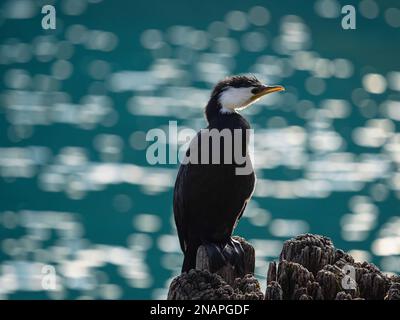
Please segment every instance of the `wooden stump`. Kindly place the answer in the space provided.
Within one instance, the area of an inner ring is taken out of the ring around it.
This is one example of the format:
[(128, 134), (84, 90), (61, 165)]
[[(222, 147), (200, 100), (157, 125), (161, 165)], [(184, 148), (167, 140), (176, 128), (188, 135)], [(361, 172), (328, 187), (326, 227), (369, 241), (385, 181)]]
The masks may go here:
[(210, 272), (210, 261), (205, 246), (200, 246), (197, 252), (196, 263), (196, 269), (192, 269), (188, 272), (185, 272), (174, 278), (170, 285), (168, 295), (169, 300), (250, 300), (260, 300), (264, 299), (259, 282), (253, 276), (255, 265), (255, 249), (247, 242), (243, 238), (235, 236), (233, 238), (240, 242), (244, 252), (244, 275), (238, 273), (233, 266), (229, 265), (223, 267), (216, 272)]
[[(232, 237), (241, 243), (242, 247), (244, 251), (244, 275), (249, 274), (254, 274), (255, 262), (255, 252), (253, 247), (246, 241), (242, 238), (237, 236)], [(221, 276), (229, 285), (233, 285), (235, 279), (239, 277), (243, 277), (243, 274), (239, 274), (235, 268), (235, 267), (229, 264), (214, 272)], [(196, 264), (196, 270), (205, 270), (210, 271), (210, 261), (207, 252), (206, 248), (204, 246), (200, 246), (197, 251)]]
[[(369, 300), (400, 299), (400, 278), (396, 276), (390, 277), (384, 274), (373, 264), (365, 262), (355, 262), (353, 258), (341, 250), (334, 247), (330, 239), (319, 235), (303, 234), (285, 242), (280, 257), (279, 263), (271, 262), (267, 274), (267, 282), (266, 299), (299, 300), (309, 299), (318, 300), (357, 300), (364, 299)], [(344, 285), (346, 276), (353, 281), (354, 287), (350, 288)], [(344, 270), (353, 270), (353, 274), (349, 277)]]

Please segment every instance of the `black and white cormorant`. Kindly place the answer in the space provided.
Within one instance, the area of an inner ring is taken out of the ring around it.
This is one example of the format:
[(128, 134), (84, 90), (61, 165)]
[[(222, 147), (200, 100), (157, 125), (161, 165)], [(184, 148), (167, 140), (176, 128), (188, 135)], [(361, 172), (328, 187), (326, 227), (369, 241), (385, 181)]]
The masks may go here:
[[(243, 270), (241, 255), (243, 251), (239, 243), (231, 238), (233, 230), (241, 217), (255, 187), (255, 176), (250, 162), (251, 169), (248, 173), (238, 175), (236, 169), (244, 164), (235, 161), (224, 163), (222, 156), (221, 164), (205, 163), (195, 163), (189, 162), (181, 165), (176, 179), (173, 203), (175, 220), (181, 248), (184, 254), (182, 272), (186, 272), (195, 267), (197, 250), (200, 245), (204, 245), (211, 259), (211, 267), (214, 272), (228, 262), (236, 267), (239, 272)], [(243, 156), (248, 157), (248, 138), (244, 132), (251, 126), (237, 111), (250, 105), (268, 93), (285, 90), (282, 86), (275, 86), (263, 85), (256, 77), (240, 76), (232, 76), (221, 81), (215, 86), (205, 110), (205, 114), (208, 124), (207, 129), (228, 130), (232, 132), (236, 129), (242, 134), (240, 146)], [(220, 152), (224, 146), (225, 140), (220, 146), (220, 150), (210, 147), (207, 151), (211, 160), (213, 152)], [(200, 131), (193, 140), (200, 145), (202, 135)], [(199, 149), (199, 159), (206, 150)], [(238, 147), (237, 143), (232, 142), (233, 149)], [(185, 156), (190, 157), (190, 147)]]

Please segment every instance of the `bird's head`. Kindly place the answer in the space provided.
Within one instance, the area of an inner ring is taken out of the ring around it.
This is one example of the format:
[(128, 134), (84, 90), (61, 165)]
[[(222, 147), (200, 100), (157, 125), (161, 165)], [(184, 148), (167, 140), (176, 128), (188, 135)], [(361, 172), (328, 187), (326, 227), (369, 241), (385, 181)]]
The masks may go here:
[(213, 116), (218, 114), (231, 113), (245, 108), (258, 100), (265, 95), (274, 92), (285, 90), (283, 86), (277, 85), (263, 85), (255, 76), (232, 76), (221, 81), (215, 86), (208, 104), (206, 108), (206, 115), (209, 120)]

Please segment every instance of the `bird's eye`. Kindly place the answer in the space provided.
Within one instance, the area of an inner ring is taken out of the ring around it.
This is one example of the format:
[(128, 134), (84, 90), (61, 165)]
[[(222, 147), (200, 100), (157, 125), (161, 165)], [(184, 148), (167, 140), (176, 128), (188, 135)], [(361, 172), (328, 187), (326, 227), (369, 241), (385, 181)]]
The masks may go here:
[(252, 94), (256, 94), (261, 90), (258, 88), (253, 88), (251, 91)]

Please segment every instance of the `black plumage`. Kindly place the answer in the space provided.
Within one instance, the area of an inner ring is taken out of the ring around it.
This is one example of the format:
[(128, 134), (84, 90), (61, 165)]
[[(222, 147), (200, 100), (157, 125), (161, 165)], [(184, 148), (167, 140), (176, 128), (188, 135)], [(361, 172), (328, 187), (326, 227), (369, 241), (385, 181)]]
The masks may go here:
[[(229, 88), (251, 88), (252, 95), (249, 99), (248, 104), (267, 92), (268, 87), (270, 92), (279, 91), (263, 85), (255, 77), (235, 76), (221, 81), (215, 86), (205, 110), (208, 125), (207, 129), (215, 129), (219, 131), (226, 129), (232, 132), (236, 129), (239, 133), (239, 141), (234, 139), (230, 140), (221, 139), (220, 150), (213, 148), (210, 140), (210, 147), (206, 150), (199, 149), (196, 157), (200, 163), (201, 156), (205, 151), (209, 152), (208, 158), (210, 163), (214, 152), (220, 152), (221, 160), (218, 164), (191, 163), (181, 164), (176, 180), (173, 199), (174, 215), (181, 247), (184, 257), (182, 272), (195, 268), (197, 249), (201, 244), (205, 245), (212, 258), (212, 268), (218, 269), (228, 261), (240, 269), (242, 268), (241, 261), (242, 248), (239, 244), (231, 239), (232, 232), (243, 213), (247, 203), (253, 193), (256, 178), (250, 162), (246, 162), (251, 168), (246, 175), (238, 175), (236, 169), (247, 164), (238, 163), (232, 154), (232, 162), (225, 161), (223, 150), (227, 143), (232, 143), (231, 148), (233, 153), (237, 147), (242, 154), (249, 161), (248, 150), (248, 136), (245, 131), (250, 128), (249, 123), (238, 112), (221, 112), (222, 106), (220, 100), (221, 94)], [(201, 142), (205, 137), (203, 133), (199, 132), (190, 144), (200, 146)], [(187, 157), (191, 157), (192, 148), (185, 153)]]

